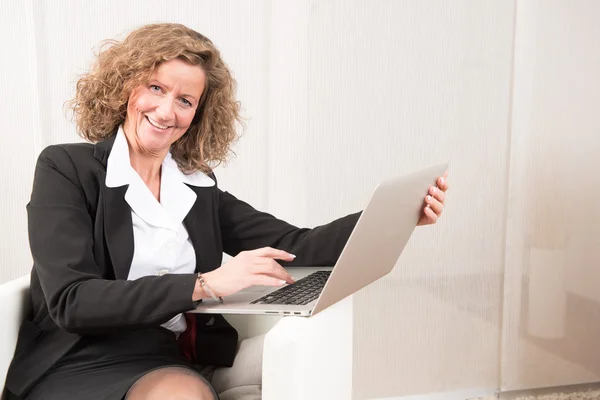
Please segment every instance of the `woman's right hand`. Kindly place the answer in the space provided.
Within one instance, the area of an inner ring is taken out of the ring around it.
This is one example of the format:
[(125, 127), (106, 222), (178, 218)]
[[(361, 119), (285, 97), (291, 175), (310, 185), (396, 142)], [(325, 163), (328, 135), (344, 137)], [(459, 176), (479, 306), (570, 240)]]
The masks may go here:
[[(266, 247), (254, 250), (241, 252), (235, 257), (215, 270), (202, 274), (205, 283), (208, 287), (216, 296), (223, 297), (233, 294), (250, 286), (281, 286), (287, 283), (289, 284), (294, 283), (293, 279), (283, 267), (274, 260), (281, 260), (289, 262), (293, 260), (295, 256), (282, 250)], [(197, 282), (194, 292), (194, 300), (210, 297)]]

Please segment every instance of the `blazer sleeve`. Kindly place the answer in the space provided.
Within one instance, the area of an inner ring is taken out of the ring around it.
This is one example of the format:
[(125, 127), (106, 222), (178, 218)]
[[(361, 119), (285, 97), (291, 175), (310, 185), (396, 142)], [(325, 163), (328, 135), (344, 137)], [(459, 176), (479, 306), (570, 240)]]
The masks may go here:
[(146, 277), (133, 281), (103, 279), (100, 266), (95, 262), (93, 252), (93, 210), (88, 210), (77, 170), (66, 150), (59, 146), (50, 146), (40, 154), (36, 167), (31, 200), (27, 206), (30, 247), (34, 262), (34, 269), (38, 276), (50, 316), (59, 327), (70, 332), (83, 334), (160, 325), (179, 313), (191, 310), (195, 307), (192, 297), (195, 280), (195, 274), (178, 274)]
[(267, 213), (259, 211), (228, 193), (219, 190), (219, 218), (224, 252), (234, 256), (242, 251), (255, 249), (267, 246), (287, 251), (297, 256), (293, 262), (285, 264), (289, 266), (297, 265), (310, 266), (331, 266), (335, 264), (361, 214), (360, 212), (337, 219), (330, 223), (310, 229), (306, 228), (300, 228), (278, 219)]

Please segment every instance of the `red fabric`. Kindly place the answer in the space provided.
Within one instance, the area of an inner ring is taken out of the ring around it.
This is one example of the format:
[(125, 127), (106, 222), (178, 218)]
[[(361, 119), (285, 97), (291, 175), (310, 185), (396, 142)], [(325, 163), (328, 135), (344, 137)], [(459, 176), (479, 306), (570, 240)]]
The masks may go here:
[(187, 358), (190, 362), (195, 363), (196, 359), (195, 343), (197, 327), (196, 329), (196, 319), (194, 314), (183, 313), (187, 324), (186, 330), (179, 336), (178, 341), (181, 353)]

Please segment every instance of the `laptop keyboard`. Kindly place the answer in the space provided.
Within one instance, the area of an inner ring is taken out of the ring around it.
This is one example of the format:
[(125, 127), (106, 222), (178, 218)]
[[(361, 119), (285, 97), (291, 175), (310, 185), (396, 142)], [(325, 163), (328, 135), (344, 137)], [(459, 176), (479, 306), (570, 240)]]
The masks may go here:
[(297, 281), (293, 284), (284, 287), (268, 294), (250, 303), (252, 304), (272, 304), (295, 305), (305, 305), (318, 298), (331, 272), (332, 271), (317, 271)]

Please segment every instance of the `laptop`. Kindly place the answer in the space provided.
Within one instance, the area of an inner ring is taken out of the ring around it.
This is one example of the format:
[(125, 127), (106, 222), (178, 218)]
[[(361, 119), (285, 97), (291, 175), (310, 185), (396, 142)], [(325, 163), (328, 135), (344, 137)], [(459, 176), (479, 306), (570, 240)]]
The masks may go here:
[(437, 177), (442, 176), (448, 167), (448, 162), (410, 174), (383, 181), (376, 188), (353, 230), (335, 266), (311, 267), (287, 267), (286, 269), (297, 282), (281, 287), (253, 286), (232, 295), (224, 297), (222, 304), (212, 299), (203, 299), (195, 311), (199, 313), (238, 314), (272, 314), (302, 316), (307, 317), (315, 315), (387, 274), (393, 269), (419, 220), (425, 197), (429, 187), (436, 184)]

